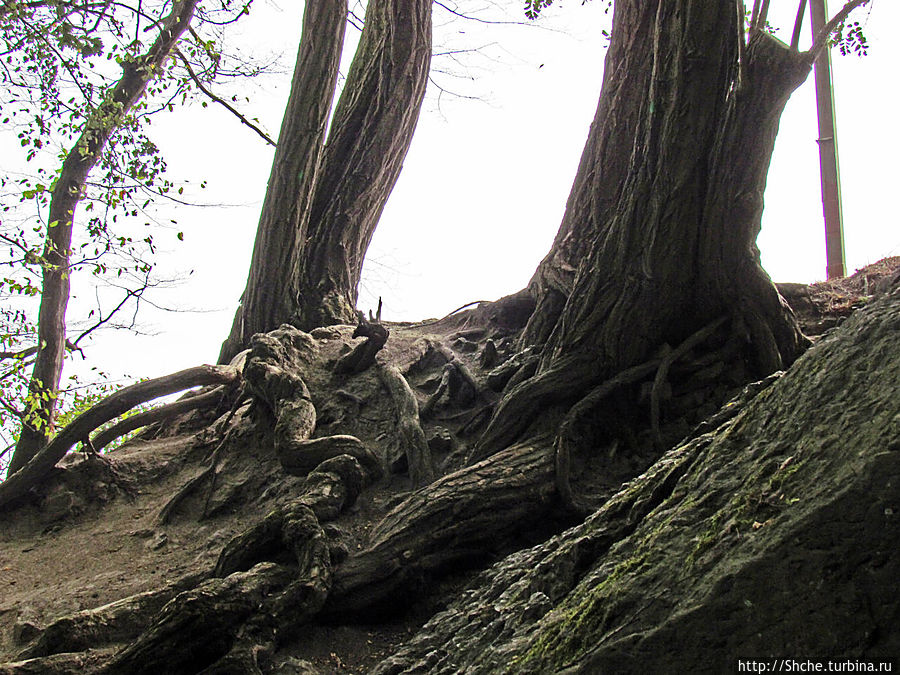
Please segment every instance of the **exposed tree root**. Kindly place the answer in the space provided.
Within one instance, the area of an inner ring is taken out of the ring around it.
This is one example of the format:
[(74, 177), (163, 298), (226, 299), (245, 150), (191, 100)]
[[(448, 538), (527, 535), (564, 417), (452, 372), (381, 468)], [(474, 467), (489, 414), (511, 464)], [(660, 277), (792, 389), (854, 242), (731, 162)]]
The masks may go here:
[(0, 675), (80, 675), (87, 672), (91, 672), (108, 657), (101, 653), (93, 653), (78, 652), (74, 653), (61, 653), (46, 657), (42, 657), (0, 665)]
[(231, 409), (219, 429), (221, 437), (210, 457), (209, 465), (206, 469), (183, 485), (167, 502), (160, 511), (155, 520), (157, 527), (165, 525), (169, 522), (175, 510), (182, 501), (189, 496), (201, 485), (209, 479), (210, 483), (201, 518), (206, 515), (210, 499), (214, 491), (218, 465), (222, 453), (228, 441), (232, 436), (233, 429), (227, 428), (245, 398), (242, 392), (236, 399)]
[(358, 461), (366, 470), (371, 479), (376, 480), (384, 474), (382, 463), (378, 456), (357, 438), (349, 435), (334, 435), (321, 438), (302, 441), (292, 445), (282, 444), (277, 450), (279, 461), (286, 472), (295, 475), (305, 475), (326, 460), (342, 455), (349, 455)]
[(448, 390), (451, 399), (456, 401), (463, 405), (467, 405), (478, 398), (481, 392), (481, 388), (476, 379), (464, 362), (458, 359), (452, 351), (441, 343), (435, 343), (434, 348), (447, 360), (448, 366), (452, 367), (458, 377), (450, 379)]
[(582, 356), (561, 357), (555, 366), (524, 381), (513, 387), (507, 386), (507, 392), (497, 405), (488, 426), (467, 459), (467, 463), (475, 463), (506, 448), (519, 439), (528, 426), (537, 419), (549, 406), (578, 398), (580, 392), (585, 391), (599, 380), (600, 369), (595, 359)]
[(438, 387), (422, 407), (420, 411), (420, 418), (424, 420), (429, 419), (432, 415), (437, 404), (448, 390), (450, 385), (450, 381), (454, 374), (454, 369), (449, 363), (443, 367), (441, 378)]
[(380, 323), (380, 314), (381, 308), (379, 300), (378, 318), (372, 317), (372, 321), (367, 321), (360, 312), (359, 322), (353, 334), (352, 338), (365, 337), (366, 340), (356, 345), (354, 349), (339, 359), (335, 364), (334, 372), (338, 374), (356, 374), (364, 371), (374, 364), (377, 353), (383, 348), (389, 337), (389, 330)]
[(99, 451), (114, 440), (132, 431), (151, 424), (168, 420), (187, 412), (216, 405), (220, 403), (233, 383), (218, 387), (208, 392), (187, 398), (134, 415), (123, 420), (94, 436), (91, 441), (95, 449)]
[(396, 608), (404, 606), (417, 592), (418, 586), (429, 576), (456, 569), (463, 564), (483, 561), (486, 557), (503, 551), (518, 535), (557, 509), (553, 455), (549, 440), (544, 438), (511, 447), (480, 463), (450, 474), (413, 493), (385, 517), (372, 532), (369, 547), (348, 559), (335, 570), (334, 585), (324, 611), (330, 616), (358, 621), (360, 611), (384, 609), (386, 602)]
[(131, 644), (119, 653), (99, 672), (111, 674), (134, 675), (165, 673), (189, 675), (196, 673), (228, 653), (240, 628), (265, 605), (267, 598), (287, 587), (296, 574), (296, 570), (284, 565), (267, 562), (261, 563), (246, 572), (238, 572), (223, 579), (217, 578), (207, 580), (194, 589), (180, 594), (167, 604), (152, 626)]
[(524, 350), (515, 354), (504, 362), (496, 367), (487, 374), (487, 386), (494, 391), (499, 392), (503, 391), (507, 386), (511, 379), (518, 371), (522, 369), (529, 360), (537, 363), (538, 357), (536, 356), (534, 347), (529, 347)]
[(574, 443), (573, 432), (575, 425), (604, 399), (620, 387), (639, 381), (659, 368), (660, 361), (656, 359), (625, 370), (596, 387), (569, 410), (560, 427), (555, 442), (555, 483), (561, 499), (566, 507), (584, 517), (590, 510), (590, 505), (584, 503), (572, 493), (570, 481), (570, 469), (571, 447)]
[(105, 423), (142, 403), (192, 387), (213, 384), (232, 383), (240, 377), (239, 371), (234, 367), (205, 365), (187, 369), (167, 376), (149, 380), (121, 389), (95, 405), (81, 415), (59, 432), (55, 438), (23, 467), (0, 484), (0, 507), (25, 494), (43, 478), (69, 450), (76, 443), (89, 438), (90, 433)]
[[(320, 523), (333, 519), (355, 500), (370, 477), (355, 459), (345, 454), (323, 462), (309, 475), (302, 495), (285, 506), (275, 510), (258, 523), (230, 541), (221, 553), (212, 578), (178, 595), (163, 608), (150, 627), (116, 656), (101, 672), (108, 673), (196, 673), (207, 667), (213, 668), (209, 672), (234, 672), (235, 664), (255, 663), (259, 653), (267, 653), (278, 641), (290, 638), (292, 631), (312, 619), (322, 608), (330, 590), (332, 573), (331, 545)], [(288, 557), (291, 564), (277, 563)]]
[(420, 423), (418, 405), (416, 398), (406, 379), (396, 366), (380, 362), (377, 369), (379, 378), (387, 390), (394, 404), (397, 417), (397, 432), (402, 452), (406, 455), (411, 479), (414, 487), (418, 488), (434, 481), (435, 473), (430, 449)]
[(660, 431), (660, 401), (662, 388), (666, 381), (669, 370), (673, 363), (713, 334), (715, 330), (723, 324), (729, 317), (724, 316), (711, 322), (691, 335), (673, 350), (669, 351), (662, 359), (657, 370), (651, 391), (651, 427), (654, 439), (654, 443), (658, 451), (662, 451), (664, 447), (663, 441)]
[(65, 652), (79, 652), (134, 638), (147, 628), (152, 617), (170, 600), (179, 593), (195, 586), (210, 575), (207, 571), (194, 573), (156, 590), (133, 595), (102, 606), (59, 618), (45, 628), (35, 643), (18, 656), (22, 659), (33, 659)]

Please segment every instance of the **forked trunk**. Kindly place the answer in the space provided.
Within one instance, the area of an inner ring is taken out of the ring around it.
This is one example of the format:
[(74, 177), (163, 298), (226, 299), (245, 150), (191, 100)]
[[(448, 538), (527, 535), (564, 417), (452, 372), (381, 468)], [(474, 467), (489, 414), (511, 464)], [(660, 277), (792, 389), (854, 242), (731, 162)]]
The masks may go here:
[(249, 343), (252, 334), (272, 330), (286, 322), (307, 331), (317, 326), (356, 322), (355, 308), (363, 260), (381, 213), (397, 180), (413, 136), (428, 79), (431, 54), (431, 3), (427, 0), (372, 0), (368, 5), (363, 33), (332, 119), (327, 144), (323, 143), (342, 41), (346, 2), (308, 2), (300, 53), (260, 223), (247, 286), (219, 360), (224, 363)]
[(347, 0), (309, 0), (305, 6), (302, 33), (291, 86), (258, 226), (247, 284), (236, 313), (230, 335), (221, 348), (220, 362), (226, 362), (247, 345), (252, 334), (270, 331), (290, 318), (296, 301), (291, 295), (288, 283), (296, 256), (302, 250), (307, 234), (310, 206), (318, 174), (327, 125), (334, 95), (346, 25)]

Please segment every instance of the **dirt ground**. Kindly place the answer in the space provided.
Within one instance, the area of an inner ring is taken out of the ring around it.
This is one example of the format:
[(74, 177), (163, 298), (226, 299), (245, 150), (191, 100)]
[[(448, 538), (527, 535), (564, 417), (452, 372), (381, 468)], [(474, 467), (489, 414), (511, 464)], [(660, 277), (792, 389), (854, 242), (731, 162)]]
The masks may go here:
[[(243, 408), (236, 418), (247, 430), (236, 435), (233, 449), (223, 458), (221, 477), (209, 499), (203, 493), (184, 501), (169, 524), (160, 525), (156, 517), (175, 492), (206, 466), (219, 437), (207, 430), (156, 438), (139, 438), (110, 453), (114, 473), (104, 461), (73, 452), (36, 498), (0, 516), (0, 663), (14, 661), (39, 630), (55, 619), (165, 585), (212, 569), (224, 544), (293, 493), (302, 479), (278, 476), (276, 457), (249, 422), (250, 410)], [(354, 377), (332, 375), (330, 365), (353, 345), (350, 326), (315, 331), (317, 363), (304, 374), (319, 417), (315, 435), (351, 434), (394, 458), (391, 432), (396, 423), (392, 406), (372, 371)], [(441, 606), (441, 599), (469, 578), (462, 575), (445, 583), (404, 615), (367, 626), (311, 626), (300, 639), (282, 650), (285, 672), (361, 673), (392, 652)], [(503, 359), (514, 350), (509, 328), (491, 317), (472, 328), (462, 314), (436, 322), (390, 325), (391, 337), (385, 348), (388, 357), (408, 373), (421, 407), (437, 389), (443, 364), (428, 347), (429, 342), (444, 345), (480, 379), (491, 369), (482, 357), (489, 339)], [(808, 335), (817, 336), (863, 305), (900, 272), (900, 257), (887, 258), (847, 278), (811, 285), (779, 284)], [(479, 410), (491, 403), (489, 392), (466, 407), (443, 401), (423, 426), (438, 464), (448, 470), (460, 462), (476, 435)], [(357, 503), (335, 523), (350, 551), (365, 547), (367, 531), (410, 489), (405, 474), (394, 475), (362, 493)], [(212, 503), (212, 514), (202, 519), (201, 514)]]

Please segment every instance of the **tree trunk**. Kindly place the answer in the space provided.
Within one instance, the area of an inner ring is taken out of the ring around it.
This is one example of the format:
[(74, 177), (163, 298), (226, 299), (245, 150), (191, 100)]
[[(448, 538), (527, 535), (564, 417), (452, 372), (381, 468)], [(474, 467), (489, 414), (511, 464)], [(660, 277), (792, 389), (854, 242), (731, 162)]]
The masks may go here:
[(47, 442), (52, 427), (57, 393), (64, 360), (66, 331), (65, 318), (70, 291), (69, 262), (75, 209), (81, 200), (88, 175), (99, 160), (109, 138), (144, 92), (189, 25), (199, 0), (182, 0), (175, 3), (170, 13), (162, 22), (160, 33), (147, 53), (124, 66), (124, 73), (106, 99), (87, 121), (79, 139), (66, 156), (53, 192), (49, 211), (47, 236), (43, 256), (43, 281), (38, 323), (38, 350), (29, 390), (31, 401), (9, 468), (9, 476), (23, 467)]
[(654, 20), (656, 3), (630, 3), (616, 2), (613, 23), (616, 29), (606, 55), (601, 95), (568, 200), (562, 222), (550, 251), (539, 265), (529, 284), (529, 290), (538, 303), (520, 339), (523, 346), (545, 344), (572, 290), (577, 269), (613, 213), (629, 170), (635, 135), (651, 74), (644, 62), (653, 49), (653, 32), (643, 29)]
[[(335, 109), (327, 145), (321, 147), (321, 135), (307, 137), (297, 146), (289, 134), (304, 133), (304, 128), (287, 129), (293, 105), (308, 106), (307, 97), (311, 98), (317, 115), (327, 113), (322, 102), (331, 100), (331, 90), (323, 86), (324, 77), (334, 78), (332, 71), (304, 72), (302, 78), (295, 78), (278, 150), (288, 143), (283, 161), (277, 153), (273, 177), (280, 172), (279, 161), (286, 167), (283, 182), (271, 180), (259, 228), (248, 284), (230, 335), (220, 353), (220, 362), (226, 362), (257, 332), (271, 330), (286, 322), (305, 330), (324, 325), (356, 322), (357, 290), (365, 253), (384, 207), (395, 184), (413, 136), (427, 83), (431, 54), (431, 1), (373, 0), (368, 5), (363, 32), (342, 93)], [(310, 62), (323, 64), (322, 45), (313, 39), (323, 30), (312, 17), (306, 16), (298, 70), (305, 51)], [(313, 154), (320, 155), (315, 173), (307, 171), (298, 181), (296, 169)], [(328, 51), (336, 45), (327, 41)]]
[(248, 343), (253, 334), (274, 329), (290, 318), (296, 299), (291, 296), (286, 280), (290, 278), (294, 259), (306, 240), (309, 221), (309, 209), (319, 168), (328, 120), (334, 94), (345, 33), (347, 9), (347, 0), (309, 0), (305, 7), (302, 32), (293, 78), (258, 226), (247, 284), (235, 316), (230, 335), (221, 348), (220, 363), (226, 363)]
[[(525, 338), (545, 342), (539, 374), (516, 389), (498, 409), (475, 456), (482, 457), (503, 447), (521, 432), (536, 406), (579, 398), (589, 388), (629, 367), (649, 360), (663, 344), (673, 345), (723, 314), (731, 317), (731, 331), (741, 343), (738, 365), (747, 381), (791, 364), (806, 344), (794, 319), (761, 266), (755, 240), (759, 231), (766, 177), (781, 113), (790, 95), (809, 73), (809, 57), (756, 30), (748, 44), (743, 44), (743, 3), (706, 0), (641, 3), (619, 0), (606, 69), (632, 71), (629, 83), (641, 89), (626, 96), (616, 88), (616, 75), (610, 75), (601, 98), (604, 125), (638, 116), (633, 125), (624, 124), (618, 131), (634, 130), (628, 141), (606, 146), (602, 129), (592, 131), (560, 235), (535, 277), (540, 280), (565, 277), (570, 251), (583, 255), (570, 292), (556, 318), (563, 292), (537, 284), (538, 306)], [(630, 148), (626, 172), (605, 171), (616, 160), (600, 153)], [(581, 225), (571, 222), (583, 210)], [(605, 198), (618, 190), (612, 205)]]
[(372, 0), (368, 5), (362, 37), (348, 74), (346, 85), (336, 108), (310, 215), (310, 227), (305, 248), (294, 269), (291, 288), (297, 299), (295, 319), (303, 330), (335, 323), (356, 323), (355, 309), (364, 256), (388, 198), (398, 178), (416, 126), (429, 75), (432, 43), (431, 15), (432, 3), (428, 0)]

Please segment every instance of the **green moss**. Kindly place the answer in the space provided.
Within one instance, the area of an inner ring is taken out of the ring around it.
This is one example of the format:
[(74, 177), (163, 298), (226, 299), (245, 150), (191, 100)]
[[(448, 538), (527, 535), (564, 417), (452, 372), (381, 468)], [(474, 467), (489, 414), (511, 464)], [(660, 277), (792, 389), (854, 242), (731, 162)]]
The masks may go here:
[(587, 647), (595, 644), (594, 636), (601, 634), (608, 619), (608, 612), (604, 610), (604, 603), (612, 594), (611, 589), (626, 576), (637, 571), (645, 562), (646, 553), (640, 553), (618, 564), (600, 584), (589, 589), (576, 590), (565, 603), (570, 606), (560, 610), (554, 625), (543, 631), (528, 652), (512, 660), (508, 672), (519, 672), (529, 664), (540, 662), (543, 667), (557, 667), (575, 660), (587, 652)]

